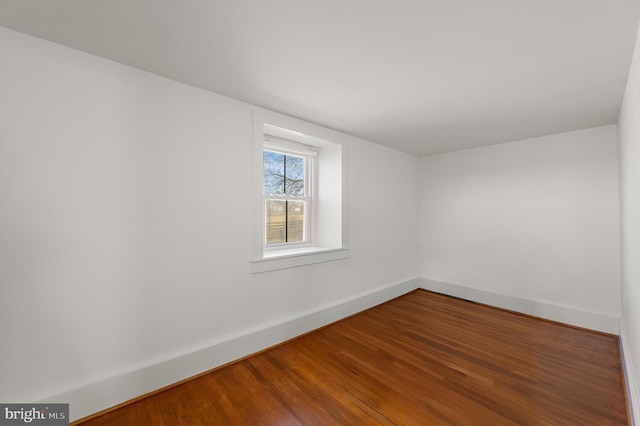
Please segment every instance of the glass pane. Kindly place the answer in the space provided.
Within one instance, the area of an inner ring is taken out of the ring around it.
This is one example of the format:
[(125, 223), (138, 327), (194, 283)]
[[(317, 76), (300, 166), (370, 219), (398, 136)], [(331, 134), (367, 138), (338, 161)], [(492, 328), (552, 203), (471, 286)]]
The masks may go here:
[(264, 194), (283, 195), (284, 193), (284, 176), (285, 155), (265, 150), (263, 154), (263, 170)]
[(288, 228), (287, 237), (287, 242), (299, 242), (304, 241), (304, 201), (288, 201), (288, 217), (287, 230)]
[(304, 178), (305, 174), (304, 169), (304, 159), (300, 157), (285, 155), (286, 163), (286, 173), (285, 188), (286, 194), (297, 196), (304, 196)]
[(286, 242), (286, 233), (285, 229), (286, 225), (286, 200), (266, 200), (265, 217), (266, 244), (282, 243)]

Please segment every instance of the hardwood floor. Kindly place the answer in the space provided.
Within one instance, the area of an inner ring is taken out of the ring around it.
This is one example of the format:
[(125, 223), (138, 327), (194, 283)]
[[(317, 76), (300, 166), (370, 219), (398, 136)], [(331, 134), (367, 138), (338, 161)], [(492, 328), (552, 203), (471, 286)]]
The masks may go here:
[(314, 332), (99, 416), (76, 423), (86, 425), (272, 425), (371, 424), (426, 425), (449, 424), (490, 425), (526, 424), (535, 425), (593, 425), (628, 424), (617, 337), (575, 328), (525, 316), (421, 290), (420, 289)]

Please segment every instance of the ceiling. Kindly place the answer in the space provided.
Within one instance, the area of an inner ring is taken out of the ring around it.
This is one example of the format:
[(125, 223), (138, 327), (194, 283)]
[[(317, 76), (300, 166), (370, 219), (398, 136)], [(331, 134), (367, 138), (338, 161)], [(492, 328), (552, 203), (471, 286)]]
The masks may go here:
[(418, 155), (425, 155), (617, 123), (640, 15), (639, 0), (181, 0), (0, 0), (0, 25), (146, 70), (181, 82), (232, 97)]

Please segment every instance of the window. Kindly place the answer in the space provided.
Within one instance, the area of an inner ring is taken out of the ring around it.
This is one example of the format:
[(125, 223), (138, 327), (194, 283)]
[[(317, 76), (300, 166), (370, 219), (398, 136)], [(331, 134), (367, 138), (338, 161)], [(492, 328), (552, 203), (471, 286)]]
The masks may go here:
[[(313, 172), (315, 150), (289, 141), (278, 140), (271, 137), (266, 137), (263, 154), (263, 184), (265, 225), (264, 243), (267, 248), (285, 245), (308, 243), (312, 242), (311, 234), (313, 215)], [(297, 148), (294, 153), (291, 149), (292, 145)]]
[(254, 201), (252, 269), (254, 273), (340, 259), (347, 257), (346, 242), (346, 158), (345, 143), (340, 140), (344, 135), (275, 113), (254, 111)]

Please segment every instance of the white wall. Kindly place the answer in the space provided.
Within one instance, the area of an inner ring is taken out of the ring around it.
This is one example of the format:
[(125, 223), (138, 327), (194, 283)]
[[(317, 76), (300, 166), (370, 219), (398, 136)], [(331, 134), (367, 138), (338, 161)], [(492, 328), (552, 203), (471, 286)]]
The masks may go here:
[[(483, 292), (518, 299), (518, 303), (507, 307), (546, 317), (546, 310), (566, 309), (570, 312), (585, 312), (596, 317), (602, 315), (609, 326), (614, 325), (617, 333), (617, 319), (620, 314), (620, 265), (616, 126), (602, 127), (425, 157), (420, 162), (420, 274), (424, 278)], [(570, 313), (567, 318), (558, 316), (550, 318), (576, 324)], [(579, 323), (584, 326), (595, 326), (590, 323)], [(527, 303), (533, 307), (527, 311)]]
[(618, 133), (620, 156), (620, 172), (622, 256), (622, 336), (627, 377), (630, 399), (634, 405), (636, 423), (640, 421), (640, 403), (637, 386), (640, 380), (640, 315), (640, 32), (636, 43), (634, 56), (630, 71), (618, 124)]
[[(342, 134), (348, 142), (349, 259), (259, 274), (250, 274), (252, 106), (0, 27), (0, 400), (22, 402), (50, 396), (74, 395), (74, 390), (92, 389), (92, 405), (72, 404), (73, 418), (131, 397), (118, 383), (107, 389), (102, 383), (184, 355), (235, 337), (409, 280), (416, 276), (418, 158)], [(129, 376), (133, 388), (139, 384)]]

